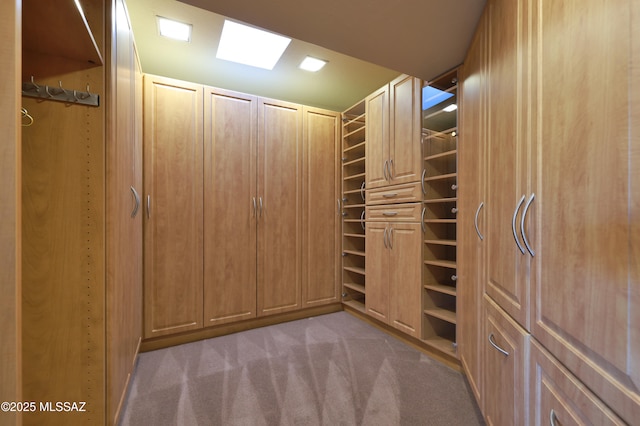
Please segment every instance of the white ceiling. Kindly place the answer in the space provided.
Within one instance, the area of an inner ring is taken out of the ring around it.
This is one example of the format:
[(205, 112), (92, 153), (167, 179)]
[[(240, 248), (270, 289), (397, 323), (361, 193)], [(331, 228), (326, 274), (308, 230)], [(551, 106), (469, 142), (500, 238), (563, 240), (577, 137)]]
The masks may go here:
[[(144, 72), (340, 111), (346, 109), (402, 72), (426, 79), (431, 79), (461, 63), (486, 0), (325, 0), (321, 1), (295, 0), (126, 0), (138, 50)], [(270, 71), (215, 59), (215, 53), (225, 17), (288, 36), (294, 39), (274, 69)], [(161, 16), (193, 24), (192, 42), (187, 43), (170, 40), (158, 35), (155, 16)], [(328, 60), (329, 64), (317, 74), (299, 70), (298, 65), (306, 55)]]

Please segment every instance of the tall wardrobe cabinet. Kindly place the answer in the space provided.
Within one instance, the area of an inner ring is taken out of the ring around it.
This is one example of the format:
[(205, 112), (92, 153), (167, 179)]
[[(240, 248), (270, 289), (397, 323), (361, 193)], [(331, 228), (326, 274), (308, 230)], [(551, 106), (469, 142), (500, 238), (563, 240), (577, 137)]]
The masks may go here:
[(155, 76), (145, 75), (145, 307), (145, 337), (149, 338), (338, 302), (338, 245), (339, 218), (337, 208), (339, 173), (335, 161), (339, 140), (339, 113)]

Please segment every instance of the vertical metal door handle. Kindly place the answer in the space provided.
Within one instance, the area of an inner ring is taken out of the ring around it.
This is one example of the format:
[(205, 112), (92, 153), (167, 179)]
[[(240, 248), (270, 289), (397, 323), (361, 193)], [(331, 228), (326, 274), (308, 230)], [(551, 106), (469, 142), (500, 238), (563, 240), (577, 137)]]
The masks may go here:
[(478, 226), (478, 218), (480, 211), (482, 208), (484, 204), (484, 202), (481, 202), (476, 212), (474, 221), (475, 229), (480, 240), (482, 241), (484, 239), (483, 235), (480, 232)]
[(522, 215), (521, 220), (520, 228), (523, 240), (528, 251), (533, 258), (536, 254), (532, 249), (528, 241), (524, 227), (527, 213), (529, 208), (535, 197), (533, 193), (525, 205)]
[(256, 198), (254, 197), (252, 197), (253, 207), (253, 216), (256, 217), (257, 213), (257, 205)]
[(341, 204), (340, 199), (337, 199), (337, 215), (340, 215), (341, 209)]
[(526, 197), (524, 194), (518, 203), (514, 211), (512, 219), (512, 230), (514, 238), (515, 241), (518, 247), (522, 254), (525, 254), (525, 250), (520, 243), (517, 237), (516, 224), (516, 220), (517, 214)]
[(260, 218), (262, 216), (263, 208), (263, 202), (262, 197), (259, 197), (259, 214)]
[(425, 181), (426, 173), (426, 169), (423, 169), (421, 177), (421, 185), (423, 194), (426, 195)]
[(390, 159), (389, 162), (389, 180), (393, 180), (394, 178), (394, 174), (393, 159)]
[(557, 426), (557, 425), (556, 421), (557, 417), (554, 410), (552, 409), (551, 408), (549, 417), (550, 423), (551, 426)]
[(364, 209), (361, 213), (360, 220), (362, 229), (364, 230), (366, 229), (365, 220), (365, 211)]
[(363, 181), (360, 188), (360, 194), (363, 201), (365, 201), (365, 189), (366, 181)]
[(133, 218), (136, 216), (140, 206), (140, 200), (141, 202), (139, 195), (133, 186), (130, 186), (130, 189), (134, 197), (134, 202), (135, 204), (132, 212), (131, 213), (131, 217)]
[(392, 249), (393, 249), (393, 229), (391, 226), (389, 233), (388, 232), (389, 248)]
[(497, 345), (494, 340), (494, 336), (493, 333), (490, 333), (488, 337), (488, 339), (490, 343), (493, 347), (504, 355), (507, 356), (509, 356), (509, 352), (508, 352)]
[(424, 220), (426, 209), (426, 207), (423, 207), (421, 215), (421, 226), (423, 233), (426, 233), (425, 223)]
[(388, 160), (385, 160), (383, 167), (383, 176), (385, 180), (389, 180), (388, 173)]
[(151, 208), (150, 195), (148, 195), (147, 198), (147, 218), (150, 219), (151, 212)]
[(387, 237), (387, 228), (385, 227), (383, 234), (383, 241), (385, 248), (388, 248)]

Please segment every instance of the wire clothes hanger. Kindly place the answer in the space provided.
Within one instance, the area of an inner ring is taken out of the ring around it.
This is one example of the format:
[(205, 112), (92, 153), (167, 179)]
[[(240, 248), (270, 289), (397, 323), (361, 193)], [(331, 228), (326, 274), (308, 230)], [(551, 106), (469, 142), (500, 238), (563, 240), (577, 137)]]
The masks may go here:
[[(22, 125), (23, 127), (27, 127), (31, 126), (34, 122), (34, 118), (28, 113), (27, 109), (23, 108), (21, 108), (22, 120)], [(27, 120), (25, 123), (25, 119)]]

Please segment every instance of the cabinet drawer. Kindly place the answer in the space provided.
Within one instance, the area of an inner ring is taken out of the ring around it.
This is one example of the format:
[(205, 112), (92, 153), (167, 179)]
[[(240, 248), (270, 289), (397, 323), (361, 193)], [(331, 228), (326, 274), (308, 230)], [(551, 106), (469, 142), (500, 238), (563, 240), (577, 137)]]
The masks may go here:
[(536, 341), (532, 338), (531, 353), (531, 365), (530, 412), (532, 425), (546, 425), (550, 423), (558, 425), (581, 425), (585, 424), (604, 425), (621, 425), (625, 424), (557, 360)]
[(366, 192), (366, 203), (371, 205), (378, 204), (422, 202), (422, 195), (420, 182), (416, 182), (414, 183), (410, 183), (390, 186), (368, 190)]
[(421, 215), (421, 203), (414, 203), (410, 204), (394, 204), (366, 207), (366, 221), (404, 222), (419, 222)]

